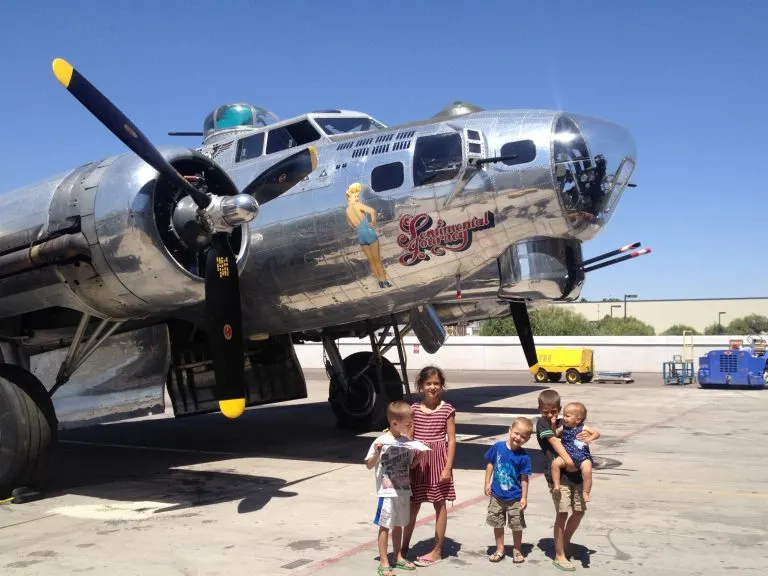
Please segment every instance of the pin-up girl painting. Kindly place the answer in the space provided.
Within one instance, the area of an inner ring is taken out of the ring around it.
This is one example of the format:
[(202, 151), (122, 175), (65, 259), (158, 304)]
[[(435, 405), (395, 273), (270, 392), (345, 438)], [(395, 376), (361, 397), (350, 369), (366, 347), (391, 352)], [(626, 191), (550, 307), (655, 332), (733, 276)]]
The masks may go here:
[(347, 205), (346, 216), (349, 226), (356, 232), (358, 241), (369, 262), (372, 274), (378, 280), (379, 288), (392, 287), (388, 280), (387, 275), (381, 260), (379, 241), (377, 234), (373, 227), (376, 223), (376, 215), (375, 210), (361, 202), (359, 197), (362, 191), (362, 185), (356, 182), (350, 185), (346, 192)]

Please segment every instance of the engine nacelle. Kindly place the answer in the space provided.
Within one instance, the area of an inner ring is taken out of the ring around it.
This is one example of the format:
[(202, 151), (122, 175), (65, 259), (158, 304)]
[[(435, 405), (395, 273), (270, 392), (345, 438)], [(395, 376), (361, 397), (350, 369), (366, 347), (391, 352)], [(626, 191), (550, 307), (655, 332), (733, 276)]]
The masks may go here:
[[(199, 249), (186, 247), (174, 230), (172, 223), (173, 210), (179, 200), (188, 194), (174, 188), (148, 164), (132, 153), (109, 158), (86, 168), (71, 186), (62, 185), (53, 204), (60, 206), (77, 204), (82, 228), (91, 249), (91, 265), (62, 268), (61, 272), (74, 292), (89, 307), (113, 319), (142, 317), (199, 303), (204, 300), (204, 272), (206, 247)], [(210, 193), (225, 196), (238, 194), (237, 187), (222, 169), (198, 151), (185, 148), (165, 148), (160, 151), (182, 175), (204, 175)], [(230, 241), (239, 266), (243, 265), (248, 249), (248, 224), (235, 229)]]

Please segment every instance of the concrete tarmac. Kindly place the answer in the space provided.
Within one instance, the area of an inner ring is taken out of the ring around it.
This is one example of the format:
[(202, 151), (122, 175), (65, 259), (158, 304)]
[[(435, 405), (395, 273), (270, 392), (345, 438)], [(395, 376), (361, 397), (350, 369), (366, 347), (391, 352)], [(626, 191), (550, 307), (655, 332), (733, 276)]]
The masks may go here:
[[(0, 506), (0, 573), (10, 576), (91, 574), (128, 575), (375, 575), (377, 566), (374, 477), (362, 461), (375, 433), (356, 436), (336, 428), (327, 401), (327, 384), (321, 371), (308, 370), (309, 399), (253, 409), (233, 423), (216, 414), (177, 420), (160, 416), (65, 432), (52, 471), (51, 490), (43, 501)], [(555, 384), (564, 401), (581, 400), (589, 409), (589, 423), (602, 431), (592, 450), (602, 464), (594, 473), (593, 501), (573, 541), (576, 572), (603, 574), (762, 574), (768, 567), (768, 470), (764, 416), (768, 408), (768, 391), (702, 390), (695, 386), (662, 386), (660, 374), (636, 374), (635, 384)], [(491, 443), (504, 438), (514, 415), (535, 416), (539, 387), (525, 373), (450, 372), (445, 399), (456, 406), (458, 443), (454, 473), (457, 501), (450, 505), (443, 563), (415, 572), (485, 574), (499, 573), (560, 574), (552, 562), (554, 508), (541, 472), (543, 460), (534, 437), (525, 446), (535, 462), (523, 539), (526, 563), (515, 566), (509, 556), (496, 565), (487, 560), (493, 548), (493, 530), (484, 524), (488, 498), (483, 495), (484, 452)], [(432, 511), (423, 507), (412, 543), (414, 556), (428, 551), (434, 529)]]

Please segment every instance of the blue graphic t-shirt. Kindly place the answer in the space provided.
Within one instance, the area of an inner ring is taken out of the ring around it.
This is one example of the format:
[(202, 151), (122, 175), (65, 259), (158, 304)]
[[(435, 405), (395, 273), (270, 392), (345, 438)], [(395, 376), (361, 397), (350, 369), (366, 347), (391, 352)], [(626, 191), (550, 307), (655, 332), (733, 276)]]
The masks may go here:
[(498, 500), (520, 500), (522, 493), (522, 488), (520, 479), (521, 475), (531, 475), (531, 460), (526, 451), (521, 448), (513, 451), (508, 448), (505, 441), (499, 441), (488, 449), (484, 458), (493, 465), (493, 471), (491, 483), (491, 492)]

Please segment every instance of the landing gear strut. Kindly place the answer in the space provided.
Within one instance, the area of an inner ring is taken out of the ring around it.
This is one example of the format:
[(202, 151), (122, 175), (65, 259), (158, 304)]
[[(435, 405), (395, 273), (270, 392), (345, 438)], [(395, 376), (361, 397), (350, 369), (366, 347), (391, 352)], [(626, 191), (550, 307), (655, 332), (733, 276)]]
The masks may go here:
[[(386, 408), (391, 401), (403, 399), (406, 391), (410, 399), (405, 352), (401, 337), (409, 330), (408, 326), (401, 332), (396, 322), (391, 317), (391, 323), (385, 327), (377, 341), (374, 332), (369, 333), (372, 352), (356, 352), (342, 360), (336, 341), (328, 334), (323, 334), (324, 361), (330, 382), (329, 389), (329, 400), (339, 427), (359, 432), (382, 430), (387, 427)], [(394, 363), (383, 356), (393, 345), (397, 348), (399, 363)], [(392, 339), (386, 344), (386, 340), (393, 329)], [(394, 366), (399, 365), (401, 373)]]

